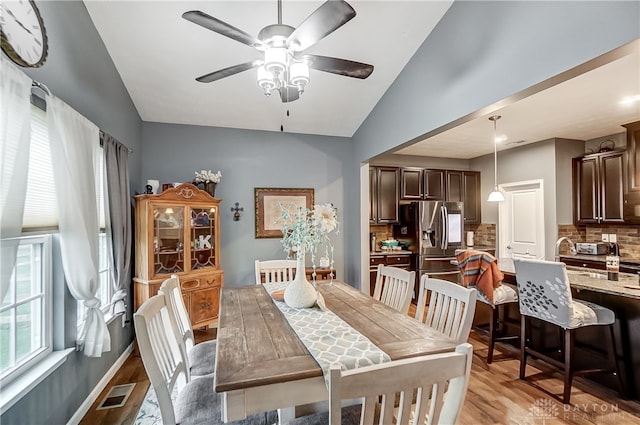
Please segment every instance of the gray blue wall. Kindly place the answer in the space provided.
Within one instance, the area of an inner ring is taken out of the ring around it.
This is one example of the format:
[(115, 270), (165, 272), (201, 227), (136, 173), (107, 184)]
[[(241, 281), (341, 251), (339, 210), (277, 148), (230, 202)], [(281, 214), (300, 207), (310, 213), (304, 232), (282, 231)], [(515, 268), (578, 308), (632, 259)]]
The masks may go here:
[[(338, 209), (338, 218), (343, 229), (353, 226), (344, 215), (353, 196), (345, 190), (350, 165), (353, 161), (350, 139), (344, 138), (183, 125), (144, 123), (142, 150), (143, 159), (142, 172), (143, 181), (152, 178), (165, 182), (191, 182), (194, 177), (194, 171), (203, 169), (222, 172), (222, 178), (216, 189), (216, 197), (223, 199), (221, 206), (221, 265), (224, 271), (224, 286), (235, 286), (254, 283), (254, 260), (286, 258), (279, 239), (255, 239), (255, 214), (254, 187), (315, 188), (315, 203), (333, 203)], [(345, 272), (344, 231), (332, 237), (335, 248), (335, 266), (338, 271), (338, 277), (350, 281), (351, 277)], [(230, 209), (237, 201), (244, 209), (240, 221), (234, 221)]]
[[(140, 178), (140, 134), (141, 120), (87, 12), (83, 2), (75, 0), (59, 2), (38, 1), (37, 5), (43, 16), (49, 40), (50, 49), (46, 64), (41, 69), (23, 69), (30, 77), (46, 85), (52, 93), (66, 102), (101, 128), (134, 150), (130, 170), (132, 180), (136, 186)], [(133, 340), (133, 330), (131, 324), (122, 329), (120, 320), (116, 320), (109, 325), (111, 337), (112, 350), (99, 358), (87, 358), (79, 352), (73, 352), (62, 365), (0, 417), (0, 424), (65, 424), (72, 417), (94, 388)], [(57, 305), (65, 306), (54, 316), (54, 348), (59, 349), (74, 346), (76, 314), (76, 302), (67, 291), (60, 265), (60, 255), (54, 243), (54, 295)]]

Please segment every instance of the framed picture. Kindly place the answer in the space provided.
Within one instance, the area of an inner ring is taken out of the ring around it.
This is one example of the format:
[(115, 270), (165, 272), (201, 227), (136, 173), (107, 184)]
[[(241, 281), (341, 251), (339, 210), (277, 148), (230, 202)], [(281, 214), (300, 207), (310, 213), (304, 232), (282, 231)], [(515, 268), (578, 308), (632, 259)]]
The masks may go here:
[(288, 205), (292, 204), (306, 208), (313, 209), (314, 201), (314, 188), (255, 188), (255, 238), (282, 238), (282, 232), (280, 231), (281, 225), (274, 222), (281, 216), (281, 208), (278, 204)]

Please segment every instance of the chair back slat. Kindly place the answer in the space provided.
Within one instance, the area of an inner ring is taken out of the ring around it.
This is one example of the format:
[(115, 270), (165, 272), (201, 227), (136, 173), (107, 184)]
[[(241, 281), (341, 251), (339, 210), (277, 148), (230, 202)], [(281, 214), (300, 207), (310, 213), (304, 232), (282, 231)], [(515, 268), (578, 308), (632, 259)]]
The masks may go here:
[(420, 287), (415, 318), (420, 321), (452, 338), (459, 343), (467, 341), (470, 331), (475, 311), (477, 292), (475, 288), (467, 288), (452, 282), (431, 278), (427, 275), (423, 275), (420, 280)]
[(378, 265), (375, 289), (373, 297), (387, 305), (405, 314), (408, 313), (413, 293), (415, 281), (415, 271), (409, 271), (398, 268), (380, 264)]
[[(472, 346), (466, 343), (458, 346), (454, 352), (410, 358), (344, 371), (338, 365), (332, 366), (329, 375), (330, 425), (340, 424), (341, 414), (340, 400), (345, 399), (364, 398), (360, 425), (376, 423), (380, 425), (395, 423), (422, 425), (427, 420), (426, 424), (448, 424), (455, 423), (460, 414), (468, 386), (472, 356)], [(377, 400), (382, 400), (381, 407), (378, 413), (375, 408)], [(413, 413), (413, 421), (409, 421)]]
[(171, 394), (175, 386), (180, 390), (189, 380), (188, 370), (179, 345), (179, 340), (173, 325), (164, 295), (158, 294), (148, 299), (134, 314), (134, 324), (140, 352), (146, 372), (157, 396), (163, 423), (176, 423)]
[(285, 282), (293, 280), (295, 276), (296, 266), (296, 260), (264, 260), (266, 261), (255, 260), (255, 274), (256, 284), (276, 282)]

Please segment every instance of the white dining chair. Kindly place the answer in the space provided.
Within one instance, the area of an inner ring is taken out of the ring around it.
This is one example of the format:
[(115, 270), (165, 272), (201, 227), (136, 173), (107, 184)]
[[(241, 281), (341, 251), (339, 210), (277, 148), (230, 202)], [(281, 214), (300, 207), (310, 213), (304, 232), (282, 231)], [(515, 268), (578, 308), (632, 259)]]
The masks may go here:
[[(214, 390), (214, 374), (191, 380), (187, 365), (176, 334), (172, 329), (172, 321), (165, 296), (158, 294), (146, 300), (134, 315), (134, 324), (141, 356), (146, 371), (157, 398), (163, 424), (168, 425), (217, 425), (223, 423), (221, 413), (222, 409), (218, 394)], [(246, 425), (266, 425), (275, 423), (278, 419), (276, 410), (253, 415), (234, 423)], [(177, 389), (177, 395), (173, 398), (174, 389)]]
[(284, 282), (294, 280), (296, 269), (296, 260), (263, 260), (265, 261), (255, 260), (255, 279), (256, 284), (276, 282)]
[[(469, 383), (473, 348), (468, 342), (458, 346), (454, 352), (444, 353), (404, 359), (350, 370), (342, 371), (339, 365), (331, 366), (329, 373), (329, 411), (295, 419), (289, 425), (371, 425), (404, 424), (421, 425), (452, 424), (456, 423), (462, 409)], [(362, 398), (363, 404), (355, 406), (342, 407), (342, 400)]]
[[(562, 371), (564, 375), (564, 386), (562, 400), (563, 404), (569, 404), (570, 400), (573, 375), (597, 373), (612, 373), (616, 376), (620, 396), (624, 395), (624, 384), (618, 368), (616, 348), (614, 337), (615, 312), (607, 308), (587, 301), (573, 299), (565, 264), (560, 262), (519, 259), (513, 258), (516, 275), (521, 322), (520, 379), (525, 379), (527, 357), (540, 359)], [(607, 356), (607, 362), (594, 365), (600, 367), (578, 370), (575, 365), (575, 333), (580, 329), (594, 326), (602, 326), (604, 333), (604, 340), (601, 344)], [(556, 326), (562, 331), (562, 352), (564, 361), (553, 358), (546, 352), (542, 352), (540, 343), (534, 344), (533, 335), (540, 332), (532, 332), (530, 318), (538, 319)]]
[(180, 287), (179, 278), (176, 274), (172, 276), (164, 281), (159, 289), (158, 293), (165, 296), (167, 305), (172, 319), (172, 323), (180, 341), (180, 349), (184, 351), (184, 354), (187, 360), (187, 364), (191, 376), (196, 377), (202, 376), (214, 373), (215, 367), (216, 340), (209, 340), (196, 344), (194, 335), (188, 313), (182, 295)]
[(458, 343), (465, 343), (468, 339), (475, 312), (477, 292), (475, 288), (467, 288), (452, 282), (429, 277), (426, 273), (421, 278), (415, 318), (428, 326), (441, 332), (453, 339)]
[(373, 298), (405, 314), (408, 314), (410, 304), (414, 293), (415, 277), (415, 271), (409, 271), (395, 267), (379, 264), (377, 270), (376, 284), (374, 291)]

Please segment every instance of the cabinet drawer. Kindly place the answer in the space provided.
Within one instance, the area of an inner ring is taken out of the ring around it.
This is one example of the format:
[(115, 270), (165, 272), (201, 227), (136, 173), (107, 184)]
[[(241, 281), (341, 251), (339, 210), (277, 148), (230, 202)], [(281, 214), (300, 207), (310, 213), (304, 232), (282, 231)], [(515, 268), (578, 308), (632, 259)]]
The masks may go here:
[(195, 291), (190, 294), (190, 313), (192, 325), (196, 327), (201, 323), (206, 323), (211, 321), (218, 317), (219, 300), (220, 288), (211, 288), (202, 290)]
[(572, 266), (588, 268), (604, 270), (606, 269), (606, 263), (597, 261), (593, 261), (581, 259), (573, 259), (562, 257), (561, 260), (563, 262), (567, 265)]
[(385, 257), (383, 256), (371, 256), (370, 259), (370, 268), (375, 268), (380, 264), (385, 264)]
[(180, 279), (180, 285), (183, 290), (191, 290), (199, 288), (201, 284), (200, 279), (201, 278), (185, 277), (181, 276)]
[(411, 261), (411, 257), (406, 255), (388, 255), (386, 258), (386, 264), (389, 265), (410, 265)]
[(209, 275), (202, 278), (201, 279), (202, 283), (202, 287), (218, 287), (222, 286), (223, 275), (221, 274), (216, 274), (212, 275)]

